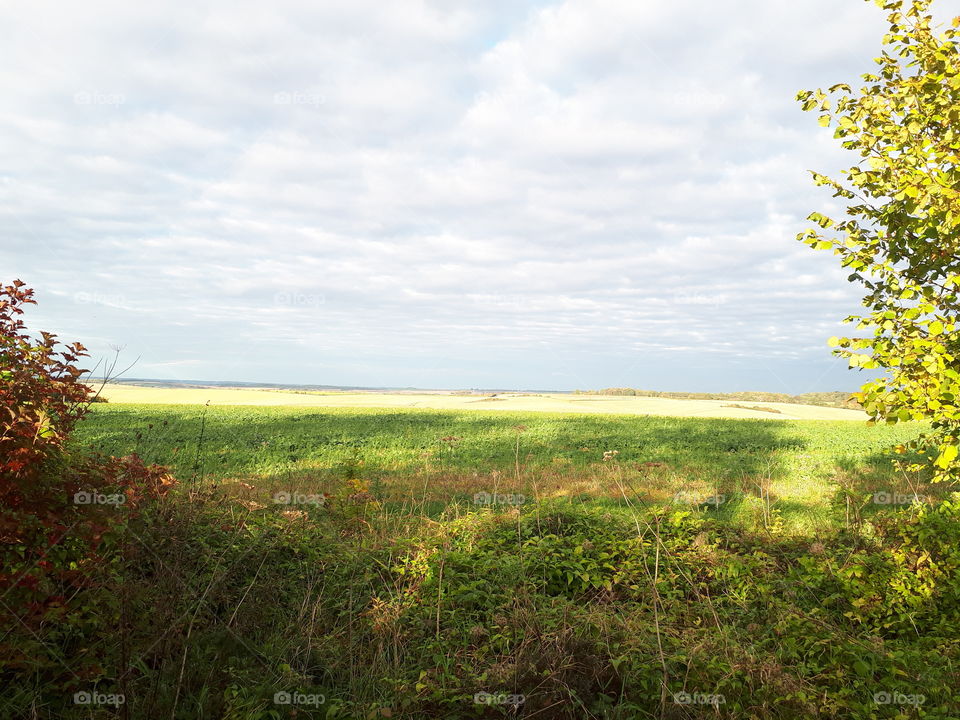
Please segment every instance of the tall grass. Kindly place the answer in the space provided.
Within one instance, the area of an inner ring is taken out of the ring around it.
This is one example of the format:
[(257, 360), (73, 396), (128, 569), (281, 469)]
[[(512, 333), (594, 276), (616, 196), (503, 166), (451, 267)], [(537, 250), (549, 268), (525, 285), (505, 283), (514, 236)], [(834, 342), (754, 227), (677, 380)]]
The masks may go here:
[[(960, 616), (960, 504), (950, 491), (899, 471), (881, 450), (911, 428), (868, 430), (850, 424), (622, 417), (475, 415), (432, 411), (378, 412), (262, 408), (100, 407), (83, 423), (76, 442), (117, 453), (135, 450), (151, 461), (167, 458), (189, 483), (150, 510), (118, 549), (120, 571), (104, 589), (117, 609), (94, 627), (77, 628), (72, 648), (99, 645), (108, 660), (97, 677), (78, 679), (78, 689), (124, 694), (120, 708), (77, 706), (23, 677), (6, 707), (29, 717), (225, 718), (251, 720), (282, 718), (796, 718), (956, 717), (960, 657), (956, 629)], [(876, 503), (874, 493), (918, 492), (913, 504)]]

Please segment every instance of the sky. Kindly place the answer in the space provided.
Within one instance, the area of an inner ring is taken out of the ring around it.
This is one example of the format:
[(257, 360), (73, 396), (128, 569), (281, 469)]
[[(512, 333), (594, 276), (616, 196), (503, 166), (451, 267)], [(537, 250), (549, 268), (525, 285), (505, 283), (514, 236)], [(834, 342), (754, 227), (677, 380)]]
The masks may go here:
[(0, 149), (0, 283), (20, 278), (37, 291), (26, 323), (91, 348), (90, 365), (118, 356), (129, 377), (395, 387), (569, 389), (623, 386), (672, 391), (762, 390), (793, 393), (855, 389), (865, 378), (826, 348), (862, 295), (829, 252), (815, 252), (796, 240), (810, 211), (842, 213), (827, 189), (813, 187), (808, 169), (835, 175), (856, 161), (795, 100), (797, 91), (856, 79), (872, 69), (886, 25), (884, 12), (864, 0), (673, 0), (570, 0), (548, 3), (519, 0), (297, 0), (147, 3), (30, 1), (0, 5)]

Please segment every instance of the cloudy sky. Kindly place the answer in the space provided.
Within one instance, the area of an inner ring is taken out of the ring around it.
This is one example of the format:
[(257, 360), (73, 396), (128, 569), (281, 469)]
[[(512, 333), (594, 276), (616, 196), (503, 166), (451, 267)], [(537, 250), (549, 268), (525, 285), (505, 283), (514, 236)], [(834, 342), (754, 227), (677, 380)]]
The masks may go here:
[(886, 25), (883, 12), (864, 0), (672, 0), (399, 0), (131, 3), (35, 0), (3, 4), (0, 111), (0, 282), (20, 278), (38, 290), (27, 324), (88, 345), (97, 360), (119, 351), (131, 377), (393, 386), (567, 389), (622, 385), (665, 390), (763, 390), (790, 392), (855, 388), (863, 379), (829, 354), (825, 339), (841, 331), (840, 318), (857, 311), (859, 294), (829, 253), (815, 253), (794, 239), (812, 210), (837, 210), (827, 191), (813, 187), (805, 170), (835, 172), (853, 161), (794, 99), (796, 91), (851, 80), (870, 70)]

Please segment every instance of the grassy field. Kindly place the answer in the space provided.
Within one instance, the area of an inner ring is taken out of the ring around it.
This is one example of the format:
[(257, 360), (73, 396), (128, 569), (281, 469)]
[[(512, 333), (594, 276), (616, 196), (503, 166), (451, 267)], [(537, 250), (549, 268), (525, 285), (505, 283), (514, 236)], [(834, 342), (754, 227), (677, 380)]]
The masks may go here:
[(274, 492), (331, 492), (346, 474), (370, 482), (380, 502), (438, 512), (451, 502), (468, 502), (477, 491), (521, 493), (530, 498), (573, 497), (614, 503), (629, 499), (660, 503), (675, 496), (725, 496), (712, 510), (719, 516), (749, 524), (772, 510), (790, 528), (811, 531), (834, 525), (829, 506), (844, 486), (860, 492), (913, 492), (923, 485), (919, 478), (892, 470), (890, 447), (918, 433), (917, 426), (873, 427), (847, 421), (753, 420), (643, 416), (404, 409), (273, 407), (202, 407), (183, 405), (99, 405), (78, 431), (77, 440), (110, 454), (138, 453), (146, 461), (170, 465), (177, 477), (219, 482), (253, 502), (268, 502)]
[[(62, 658), (97, 654), (92, 676), (98, 691), (124, 695), (126, 717), (231, 720), (428, 718), (643, 719), (730, 718), (921, 718), (953, 720), (960, 716), (960, 529), (960, 496), (894, 466), (889, 447), (920, 432), (917, 425), (873, 427), (847, 420), (749, 419), (528, 411), (446, 409), (118, 403), (95, 404), (73, 437), (73, 449), (130, 454), (170, 466), (180, 482), (176, 492), (127, 521), (86, 623), (38, 628), (36, 651), (55, 672)], [(10, 695), (10, 706), (29, 717), (86, 718), (119, 716), (74, 705), (27, 679)]]

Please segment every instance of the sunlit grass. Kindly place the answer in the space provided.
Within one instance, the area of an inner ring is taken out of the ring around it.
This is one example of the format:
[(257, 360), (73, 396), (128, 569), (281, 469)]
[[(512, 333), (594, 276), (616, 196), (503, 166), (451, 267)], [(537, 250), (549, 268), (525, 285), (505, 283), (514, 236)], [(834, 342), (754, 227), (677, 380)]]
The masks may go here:
[[(145, 461), (168, 465), (185, 484), (218, 485), (244, 502), (265, 506), (277, 492), (334, 493), (344, 478), (362, 479), (386, 511), (435, 514), (453, 502), (468, 507), (477, 492), (522, 494), (531, 500), (565, 498), (617, 507), (633, 504), (693, 504), (692, 509), (749, 526), (777, 525), (783, 529), (816, 533), (833, 525), (829, 508), (841, 486), (850, 485), (852, 476), (863, 490), (905, 491), (922, 485), (921, 480), (896, 470), (887, 448), (918, 433), (917, 426), (875, 427), (842, 421), (755, 420), (543, 413), (498, 413), (442, 410), (273, 407), (202, 407), (179, 405), (98, 405), (77, 431), (76, 444), (114, 454), (139, 453)], [(721, 498), (718, 502), (699, 504), (697, 498)]]

